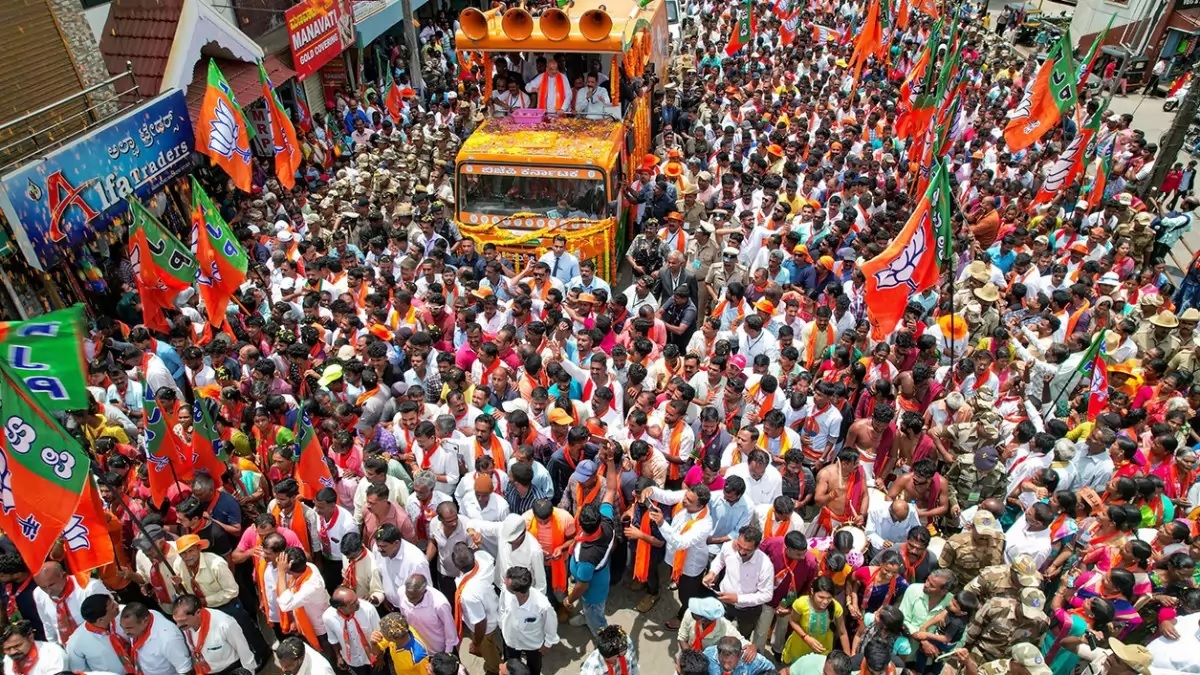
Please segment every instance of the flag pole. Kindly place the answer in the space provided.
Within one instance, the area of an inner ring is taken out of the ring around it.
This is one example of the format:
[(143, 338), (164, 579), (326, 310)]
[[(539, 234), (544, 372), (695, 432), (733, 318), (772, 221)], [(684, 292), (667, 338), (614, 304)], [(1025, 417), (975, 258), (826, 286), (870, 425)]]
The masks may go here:
[(1045, 420), (1047, 415), (1054, 415), (1058, 405), (1067, 391), (1076, 389), (1083, 380), (1084, 369), (1088, 362), (1087, 356), (1091, 352), (1093, 347), (1096, 347), (1096, 352), (1090, 356), (1094, 366), (1094, 361), (1100, 354), (1100, 350), (1103, 346), (1103, 341), (1107, 332), (1107, 328), (1100, 331), (1095, 340), (1084, 353), (1084, 358), (1067, 379), (1068, 384), (1076, 375), (1080, 376), (1079, 381), (1075, 382), (1073, 386), (1069, 387), (1065, 386), (1054, 399), (1051, 406), (1043, 416)]
[[(132, 521), (137, 528), (150, 544), (159, 562), (167, 566), (168, 569), (172, 569), (170, 564), (165, 557), (161, 550), (155, 545), (153, 540), (147, 531), (142, 519), (137, 516), (126, 500), (119, 486), (110, 486), (110, 492), (115, 495), (122, 508), (129, 514)], [(134, 564), (134, 570), (136, 573), (136, 561)]]

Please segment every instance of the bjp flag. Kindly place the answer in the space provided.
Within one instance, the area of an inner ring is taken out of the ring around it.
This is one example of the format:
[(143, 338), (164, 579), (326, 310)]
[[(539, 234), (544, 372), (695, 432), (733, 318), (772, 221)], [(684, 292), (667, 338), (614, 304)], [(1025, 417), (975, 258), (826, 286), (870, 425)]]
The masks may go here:
[(1077, 83), (1071, 48), (1065, 33), (1058, 40), (1027, 89), (1013, 116), (1004, 128), (1004, 137), (1009, 150), (1014, 153), (1028, 148), (1058, 123), (1064, 113), (1077, 103)]
[(318, 439), (309, 414), (305, 408), (301, 407), (297, 419), (295, 433), (295, 454), (296, 477), (300, 485), (300, 496), (305, 499), (313, 499), (318, 491), (325, 487), (333, 487), (333, 481), (325, 457), (325, 452)]
[(200, 109), (196, 132), (196, 147), (198, 151), (209, 156), (211, 161), (222, 168), (233, 180), (235, 185), (242, 191), (249, 192), (252, 186), (251, 151), (250, 143), (251, 135), (245, 116), (237, 103), (232, 90), (214, 61), (210, 59), (206, 91)]
[(113, 541), (109, 531), (110, 516), (106, 513), (100, 500), (98, 489), (94, 481), (89, 479), (77, 507), (77, 511), (72, 517), (62, 535), (65, 561), (72, 574), (84, 574), (94, 569), (114, 564), (116, 557)]
[(197, 282), (211, 325), (218, 327), (224, 325), (227, 308), (236, 291), (245, 280), (248, 267), (248, 258), (230, 227), (225, 222), (217, 208), (194, 177), (192, 183), (193, 206), (192, 221), (192, 236), (197, 265)]
[(260, 80), (273, 139), (276, 175), (282, 186), (289, 190), (294, 187), (296, 174), (302, 161), (302, 156), (295, 128), (276, 92), (261, 60), (258, 64)]

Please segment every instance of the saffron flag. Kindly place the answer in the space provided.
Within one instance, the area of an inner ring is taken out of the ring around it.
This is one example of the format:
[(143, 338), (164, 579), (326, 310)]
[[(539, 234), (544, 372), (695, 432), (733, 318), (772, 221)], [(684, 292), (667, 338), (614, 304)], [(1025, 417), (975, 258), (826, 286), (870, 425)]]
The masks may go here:
[(291, 190), (295, 184), (295, 177), (302, 160), (302, 156), (295, 128), (276, 92), (266, 72), (263, 62), (259, 60), (258, 65), (259, 75), (264, 97), (269, 125), (272, 133), (276, 176), (284, 188)]
[(947, 171), (940, 162), (935, 161), (930, 185), (900, 233), (884, 251), (861, 266), (865, 279), (864, 299), (877, 340), (892, 333), (902, 317), (910, 296), (936, 285), (940, 270), (951, 257), (951, 188)]
[(302, 95), (296, 97), (297, 115), (297, 126), (301, 133), (307, 133), (313, 129), (311, 113)]
[(192, 227), (192, 239), (197, 261), (197, 279), (201, 296), (206, 308), (210, 324), (218, 328), (224, 324), (227, 308), (237, 289), (245, 280), (248, 267), (248, 257), (234, 236), (232, 230), (224, 221), (220, 213), (193, 176), (191, 184), (193, 200)]
[(39, 403), (22, 379), (22, 374), (7, 363), (0, 362), (0, 410), (3, 420), (3, 446), (0, 455), (0, 528), (7, 534), (30, 569), (39, 569), (59, 536), (71, 523), (90, 473), (90, 459), (78, 441), (65, 430)]
[(41, 408), (52, 411), (82, 410), (87, 408), (90, 400), (86, 382), (87, 362), (83, 349), (85, 337), (84, 310), (82, 305), (78, 304), (68, 308), (48, 313), (33, 320), (0, 322), (0, 361), (6, 364), (14, 375), (21, 379), (26, 389)]
[[(812, 42), (818, 45), (831, 39), (838, 39), (838, 32), (833, 28), (814, 23), (812, 26)], [(793, 17), (798, 19), (799, 14), (793, 14)], [(795, 31), (795, 27), (791, 28), (793, 34)], [(784, 22), (786, 28), (787, 22)]]
[(66, 564), (73, 574), (85, 574), (91, 570), (115, 563), (116, 558), (113, 540), (109, 534), (108, 525), (110, 516), (104, 510), (95, 481), (89, 478), (85, 483), (84, 492), (77, 505), (77, 511), (71, 518), (62, 534), (64, 556)]
[(313, 499), (317, 491), (325, 487), (333, 487), (333, 481), (325, 457), (324, 451), (318, 440), (308, 412), (303, 406), (297, 418), (297, 426), (295, 434), (295, 454), (296, 478), (300, 485), (300, 496), (305, 499)]
[(870, 0), (867, 13), (862, 24), (859, 28), (859, 34), (854, 43), (854, 48), (849, 65), (854, 71), (853, 81), (856, 85), (860, 78), (862, 70), (868, 60), (880, 52), (883, 48), (883, 34), (881, 12), (881, 0)]
[(399, 87), (396, 84), (391, 75), (391, 69), (387, 68), (387, 81), (384, 86), (385, 90), (384, 104), (394, 124), (400, 124), (404, 106), (404, 100)]
[(1068, 34), (1064, 33), (1056, 43), (1027, 89), (1013, 116), (1007, 124), (1004, 131), (1005, 140), (1010, 151), (1017, 152), (1028, 148), (1058, 123), (1065, 112), (1076, 104), (1077, 96), (1077, 84)]
[(143, 308), (143, 322), (148, 328), (164, 333), (169, 333), (171, 328), (164, 314), (166, 310), (174, 308), (174, 301), (180, 292), (190, 287), (196, 276), (196, 265), (195, 258), (183, 243), (167, 229), (137, 200), (130, 200), (132, 223), (130, 229), (129, 256)]
[(145, 425), (144, 438), (146, 448), (148, 479), (153, 504), (157, 507), (171, 494), (171, 490), (179, 480), (190, 480), (190, 470), (180, 470), (186, 468), (190, 469), (190, 462), (185, 466), (185, 461), (182, 455), (178, 436), (174, 433), (172, 416), (165, 413), (148, 384), (143, 381), (145, 396), (143, 407)]
[(1111, 154), (1107, 154), (1098, 158), (1099, 162), (1091, 183), (1086, 190), (1084, 197), (1088, 204), (1088, 209), (1093, 208), (1103, 201), (1108, 175), (1112, 171), (1111, 160)]
[(194, 470), (207, 472), (218, 484), (227, 469), (226, 464), (227, 458), (219, 431), (216, 426), (217, 404), (215, 399), (202, 395), (197, 395), (192, 405), (192, 448), (195, 461)]
[(927, 15), (932, 18), (937, 19), (940, 17), (940, 11), (936, 0), (916, 0), (914, 6), (915, 9)]
[(1105, 106), (1101, 105), (1087, 124), (1080, 128), (1071, 141), (1051, 166), (1032, 204), (1049, 203), (1060, 193), (1083, 175), (1086, 163), (1086, 153), (1098, 134)]
[(755, 28), (754, 10), (752, 0), (745, 0), (738, 22), (734, 27), (725, 51), (728, 56), (732, 57), (743, 47), (749, 45), (752, 40)]
[(210, 59), (206, 91), (200, 107), (196, 133), (196, 150), (209, 156), (211, 161), (222, 168), (233, 180), (235, 185), (244, 192), (250, 192), (252, 185), (251, 152), (250, 142), (253, 137), (251, 127), (236, 100), (232, 90), (214, 61)]
[[(895, 130), (900, 139), (921, 138), (931, 124), (938, 103), (937, 88), (939, 72), (934, 66), (936, 55), (940, 49), (942, 24), (939, 20), (934, 26), (930, 37), (912, 70), (901, 86), (900, 103), (900, 114), (896, 121)], [(919, 153), (909, 153), (913, 157), (919, 157)]]

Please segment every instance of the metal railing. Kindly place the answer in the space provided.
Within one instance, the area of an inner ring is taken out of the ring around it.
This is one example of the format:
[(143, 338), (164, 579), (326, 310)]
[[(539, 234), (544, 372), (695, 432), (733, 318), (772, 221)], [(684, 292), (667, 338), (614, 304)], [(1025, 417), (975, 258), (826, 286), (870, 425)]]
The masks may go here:
[[(125, 71), (97, 84), (10, 121), (0, 123), (0, 138), (4, 144), (0, 146), (0, 173), (6, 172), (35, 156), (45, 154), (136, 107), (143, 101), (132, 68), (132, 63), (127, 61)], [(116, 83), (127, 79), (126, 88), (119, 88)], [(55, 111), (68, 112), (67, 116), (54, 116)], [(82, 109), (72, 110), (79, 100), (83, 105)]]

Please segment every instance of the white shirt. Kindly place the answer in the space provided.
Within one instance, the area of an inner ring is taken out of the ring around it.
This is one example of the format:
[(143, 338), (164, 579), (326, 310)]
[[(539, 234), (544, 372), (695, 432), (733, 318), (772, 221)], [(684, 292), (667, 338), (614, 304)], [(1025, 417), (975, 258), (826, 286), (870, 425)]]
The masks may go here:
[(298, 608), (303, 610), (313, 626), (314, 632), (318, 635), (324, 634), (325, 628), (322, 622), (317, 620), (330, 605), (330, 599), (319, 571), (314, 564), (308, 563), (307, 568), (311, 573), (305, 581), (294, 592), (291, 588), (291, 584), (286, 581), (287, 574), (278, 580), (278, 584), (289, 584), (278, 596), (278, 607), (281, 612), (292, 612)]
[[(209, 628), (202, 644), (196, 646), (213, 672), (220, 672), (238, 663), (247, 670), (254, 672), (257, 665), (255, 657), (242, 630), (235, 619), (219, 610), (202, 609), (209, 615)], [(189, 646), (199, 639), (199, 630), (186, 629), (185, 638)]]
[[(33, 598), (40, 618), (43, 624), (47, 641), (56, 643), (61, 646), (66, 640), (59, 636), (56, 604), (46, 591), (39, 587), (33, 590)], [(94, 579), (90, 580), (86, 586), (81, 586), (72, 577), (66, 582), (72, 586), (72, 590), (66, 599), (67, 607), (78, 629), (82, 629), (84, 621), (80, 613), (80, 607), (83, 600), (95, 594), (111, 595), (101, 581)]]
[(1155, 675), (1171, 675), (1175, 673), (1200, 673), (1200, 653), (1197, 649), (1197, 643), (1200, 639), (1200, 613), (1181, 615), (1176, 619), (1175, 627), (1181, 638), (1174, 640), (1164, 637), (1159, 637), (1151, 641), (1147, 646), (1152, 655), (1151, 672)]
[(507, 502), (503, 495), (493, 492), (489, 498), (486, 506), (481, 506), (473, 490), (469, 490), (463, 495), (462, 504), (462, 513), (469, 518), (491, 522), (501, 522), (508, 515), (510, 510)]
[(152, 620), (149, 637), (137, 652), (137, 664), (141, 673), (145, 675), (183, 675), (193, 670), (191, 654), (182, 632), (162, 614), (150, 609)]
[[(85, 625), (74, 632), (67, 642), (65, 653), (67, 667), (64, 669), (72, 671), (93, 671), (124, 672), (126, 668), (111, 643), (108, 633), (100, 634), (87, 629)], [(119, 629), (118, 621), (114, 620), (111, 627), (125, 640), (124, 632)]]
[(725, 475), (727, 479), (733, 476), (738, 476), (744, 479), (746, 486), (746, 494), (754, 504), (771, 504), (776, 497), (782, 495), (782, 480), (781, 473), (773, 466), (768, 463), (761, 478), (756, 479), (751, 475), (748, 462), (743, 462), (729, 468)]
[(335, 504), (336, 516), (332, 525), (318, 514), (318, 534), (322, 526), (328, 528), (327, 534), (329, 542), (326, 553), (335, 561), (340, 561), (344, 559), (341, 549), (340, 543), (345, 534), (352, 532), (357, 534), (359, 529), (352, 513), (344, 507)]
[(884, 542), (890, 542), (894, 545), (904, 544), (910, 529), (921, 524), (915, 506), (910, 505), (907, 518), (899, 522), (894, 520), (890, 511), (892, 502), (884, 500), (877, 504), (870, 505), (866, 525), (867, 538), (873, 548), (880, 549), (884, 547)]
[(536, 588), (531, 588), (523, 605), (515, 595), (504, 588), (501, 592), (499, 603), (500, 624), (505, 645), (512, 649), (526, 651), (538, 650), (544, 647), (551, 647), (559, 642), (557, 614), (544, 594)]
[(1050, 527), (1035, 532), (1028, 529), (1025, 519), (1021, 518), (1018, 522), (1005, 533), (1005, 561), (1011, 564), (1019, 554), (1025, 553), (1032, 556), (1036, 565), (1040, 568), (1048, 560), (1052, 546)]
[(372, 547), (371, 554), (382, 580), (385, 598), (394, 606), (398, 606), (403, 595), (405, 582), (411, 576), (422, 576), (432, 585), (429, 563), (424, 553), (412, 543), (402, 539), (395, 557), (389, 558), (380, 553), (377, 546)]
[(744, 324), (739, 326), (736, 332), (739, 347), (738, 354), (744, 355), (748, 363), (753, 363), (753, 358), (761, 354), (767, 355), (771, 361), (778, 361), (779, 351), (777, 340), (773, 335), (764, 329), (760, 331), (758, 337), (751, 337), (745, 332)]
[(609, 94), (606, 88), (598, 86), (593, 90), (586, 87), (577, 91), (574, 108), (576, 112), (587, 116), (591, 119), (599, 119), (605, 112), (607, 106), (611, 105)]
[(725, 574), (718, 587), (719, 593), (737, 593), (736, 608), (746, 608), (764, 605), (772, 598), (775, 589), (773, 565), (767, 555), (760, 550), (755, 550), (748, 561), (744, 561), (741, 556), (734, 548), (734, 540), (723, 543), (720, 551), (709, 566), (709, 573), (716, 575), (725, 569)]
[(1006, 495), (1011, 495), (1021, 483), (1030, 478), (1037, 475), (1043, 470), (1050, 467), (1053, 461), (1052, 452), (1041, 455), (1032, 453), (1026, 446), (1024, 451), (1018, 450), (1008, 470), (1009, 479), (1006, 489)]
[[(438, 481), (435, 486), (435, 490), (439, 493), (448, 496), (453, 494), (460, 477), (460, 456), (459, 443), (452, 439), (437, 440), (438, 444), (429, 460), (429, 470), (437, 476), (446, 476), (446, 482)], [(421, 466), (426, 454), (418, 442), (414, 442), (411, 452), (415, 457), (415, 466)]]
[(337, 675), (327, 659), (318, 651), (311, 646), (305, 643), (305, 653), (303, 663), (295, 675)]
[[(35, 641), (35, 646), (37, 650), (37, 661), (29, 671), (28, 675), (57, 675), (66, 669), (66, 654), (61, 647), (54, 643)], [(4, 675), (15, 675), (16, 671), (12, 659), (7, 656), (3, 656)], [(125, 672), (123, 668), (117, 672)]]
[(499, 540), (497, 562), (495, 573), (495, 583), (498, 588), (504, 589), (503, 576), (507, 570), (515, 566), (520, 566), (530, 570), (533, 578), (533, 588), (540, 592), (544, 595), (547, 591), (547, 583), (545, 571), (544, 553), (536, 538), (526, 534), (521, 544), (514, 549), (508, 541)]
[(469, 573), (457, 575), (455, 582), (460, 591), (463, 623), (468, 627), (464, 629), (464, 635), (470, 633), (473, 626), (486, 619), (485, 633), (490, 634), (494, 632), (498, 625), (499, 614), (498, 599), (495, 593), (493, 582), (494, 576), (494, 560), (491, 555), (484, 551), (475, 551), (476, 566), (475, 572), (469, 580), (464, 581)]
[[(693, 577), (702, 574), (708, 565), (708, 548), (707, 541), (713, 530), (714, 522), (708, 507), (695, 515), (682, 508), (669, 520), (665, 519), (660, 526), (660, 532), (666, 541), (666, 559), (671, 562), (676, 552), (686, 551), (682, 574)], [(681, 503), (685, 494), (682, 490), (670, 491), (654, 488), (652, 499), (664, 505), (672, 505)], [(693, 522), (684, 533), (684, 528), (688, 522)]]
[[(360, 601), (352, 617), (346, 617), (335, 608), (329, 607), (322, 616), (328, 640), (335, 648), (347, 664), (353, 667), (361, 667), (370, 665), (371, 661), (368, 645), (372, 633), (379, 630), (380, 624), (379, 614), (373, 605)], [(343, 637), (348, 635), (348, 642), (344, 642)]]
[[(425, 508), (426, 512), (426, 525), (431, 527), (436, 521), (436, 510), (441, 503), (453, 501), (450, 495), (435, 488), (431, 496), (430, 501)], [(409, 495), (404, 508), (415, 527), (422, 516), (422, 505), (418, 496), (414, 492)]]

